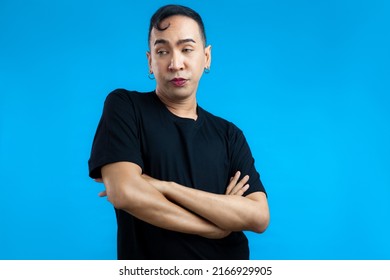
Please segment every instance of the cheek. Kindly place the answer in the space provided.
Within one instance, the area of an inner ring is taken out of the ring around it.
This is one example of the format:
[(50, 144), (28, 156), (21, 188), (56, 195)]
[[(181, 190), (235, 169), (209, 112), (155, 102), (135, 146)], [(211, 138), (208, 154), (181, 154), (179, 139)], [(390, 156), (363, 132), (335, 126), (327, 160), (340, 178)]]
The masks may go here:
[(151, 63), (152, 67), (160, 69), (164, 69), (162, 68), (169, 65), (166, 64), (169, 62), (169, 58), (165, 57), (165, 58), (154, 56), (152, 57), (152, 61)]
[(152, 65), (152, 69), (155, 75), (156, 76), (164, 72), (164, 65), (160, 62), (153, 62)]
[(204, 71), (205, 63), (204, 64), (204, 59), (203, 57), (199, 59), (198, 59), (196, 64), (194, 64), (194, 68), (193, 70), (195, 75), (198, 75), (196, 76), (201, 77)]
[(153, 68), (158, 69), (160, 64), (160, 62), (158, 60), (154, 59), (151, 64)]

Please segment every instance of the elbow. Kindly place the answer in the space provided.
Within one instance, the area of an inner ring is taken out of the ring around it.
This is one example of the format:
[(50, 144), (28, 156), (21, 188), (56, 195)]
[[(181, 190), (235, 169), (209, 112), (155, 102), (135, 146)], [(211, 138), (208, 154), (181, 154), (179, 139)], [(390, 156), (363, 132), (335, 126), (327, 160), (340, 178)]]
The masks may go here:
[(107, 196), (109, 202), (117, 209), (119, 209), (124, 210), (125, 206), (126, 208), (125, 198), (124, 200), (124, 195), (120, 193), (108, 193)]
[(116, 191), (111, 191), (107, 192), (107, 197), (109, 202), (117, 209), (128, 211), (132, 211), (132, 205), (134, 205), (135, 204), (131, 202), (125, 191), (126, 188), (117, 188)]
[[(117, 209), (125, 211), (133, 215), (143, 211), (145, 207), (146, 202), (145, 201), (140, 194), (128, 185), (124, 185), (119, 187), (114, 191), (108, 192), (107, 195), (109, 202)], [(128, 191), (130, 188), (132, 191)]]
[(255, 219), (252, 224), (251, 231), (258, 233), (264, 233), (268, 227), (270, 219), (270, 216), (268, 211), (267, 213), (263, 213), (256, 215), (255, 214)]

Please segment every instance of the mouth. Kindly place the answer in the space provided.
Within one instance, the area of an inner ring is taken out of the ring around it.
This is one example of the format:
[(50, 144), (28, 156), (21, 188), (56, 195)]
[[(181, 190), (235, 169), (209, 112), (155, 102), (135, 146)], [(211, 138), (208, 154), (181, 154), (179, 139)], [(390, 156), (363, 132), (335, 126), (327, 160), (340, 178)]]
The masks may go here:
[(186, 83), (189, 80), (182, 78), (175, 78), (171, 80), (170, 79), (170, 83), (171, 83), (176, 87), (183, 87)]

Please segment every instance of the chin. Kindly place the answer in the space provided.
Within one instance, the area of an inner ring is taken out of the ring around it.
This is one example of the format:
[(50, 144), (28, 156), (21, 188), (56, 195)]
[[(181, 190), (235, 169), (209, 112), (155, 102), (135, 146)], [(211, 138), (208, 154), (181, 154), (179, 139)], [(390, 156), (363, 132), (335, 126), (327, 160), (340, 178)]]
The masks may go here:
[(169, 86), (167, 89), (168, 94), (171, 95), (177, 95), (177, 97), (183, 97), (183, 98), (191, 96), (194, 93), (196, 93), (196, 89), (195, 91), (192, 87), (186, 86), (181, 87)]
[(174, 96), (179, 99), (185, 99), (189, 97), (190, 97), (196, 93), (192, 90), (183, 88), (175, 88), (170, 91), (171, 95)]

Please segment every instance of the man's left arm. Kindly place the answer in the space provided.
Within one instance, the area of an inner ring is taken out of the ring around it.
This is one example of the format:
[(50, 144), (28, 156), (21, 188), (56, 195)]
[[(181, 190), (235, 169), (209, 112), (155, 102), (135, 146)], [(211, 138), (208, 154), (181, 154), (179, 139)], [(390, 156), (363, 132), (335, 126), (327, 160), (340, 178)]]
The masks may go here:
[(200, 190), (187, 187), (174, 182), (160, 181), (149, 177), (150, 183), (169, 199), (208, 220), (223, 229), (231, 231), (238, 231), (247, 230), (259, 233), (264, 232), (268, 226), (270, 217), (267, 198), (264, 192), (254, 192), (246, 196), (242, 196), (248, 187), (243, 180), (239, 180), (240, 174), (238, 171), (230, 182), (227, 188), (226, 194), (216, 194)]

